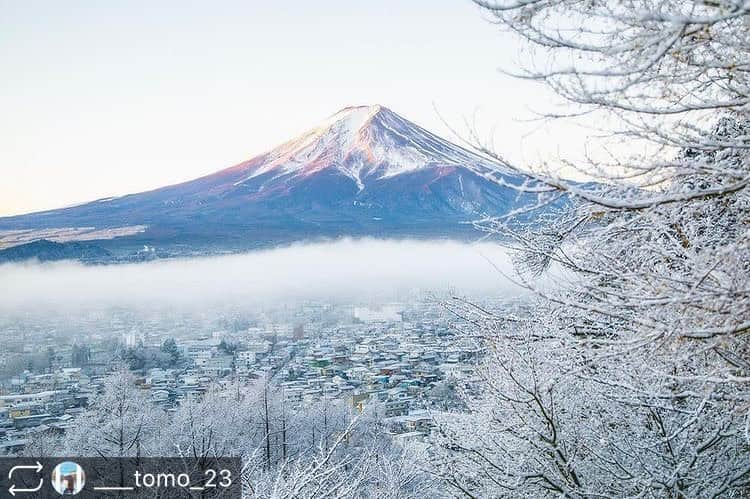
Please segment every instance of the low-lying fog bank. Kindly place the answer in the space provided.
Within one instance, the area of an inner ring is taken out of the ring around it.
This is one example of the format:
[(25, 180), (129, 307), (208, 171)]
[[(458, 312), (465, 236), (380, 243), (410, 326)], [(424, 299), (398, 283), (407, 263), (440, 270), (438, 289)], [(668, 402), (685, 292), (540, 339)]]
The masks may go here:
[(398, 241), (363, 239), (298, 245), (237, 255), (156, 261), (146, 263), (103, 266), (85, 266), (75, 262), (7, 264), (0, 266), (0, 311), (41, 307), (116, 306), (150, 306), (159, 305), (196, 307), (232, 303), (276, 301), (287, 299), (366, 299), (372, 296), (394, 295), (409, 290), (441, 291), (451, 288), (462, 294), (519, 295), (524, 291), (502, 275), (512, 273), (510, 261), (505, 249), (493, 243), (464, 243), (444, 241)]

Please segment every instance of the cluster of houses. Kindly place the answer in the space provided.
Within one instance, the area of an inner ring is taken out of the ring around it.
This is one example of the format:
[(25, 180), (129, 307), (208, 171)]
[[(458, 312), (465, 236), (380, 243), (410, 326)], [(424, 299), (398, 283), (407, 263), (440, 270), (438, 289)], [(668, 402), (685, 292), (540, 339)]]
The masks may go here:
[(289, 405), (300, 406), (318, 400), (322, 397), (345, 398), (358, 410), (363, 410), (367, 404), (376, 406), (384, 423), (393, 427), (394, 432), (425, 431), (425, 421), (430, 419), (423, 409), (444, 404), (443, 392), (434, 390), (437, 384), (449, 381), (455, 383), (468, 383), (473, 377), (477, 348), (469, 342), (463, 342), (452, 336), (435, 334), (440, 325), (426, 321), (422, 323), (387, 323), (369, 324), (365, 331), (360, 324), (334, 328), (317, 338), (305, 342), (304, 347), (289, 361), (280, 374), (285, 395)]
[[(151, 367), (136, 371), (136, 384), (147, 393), (154, 405), (170, 410), (187, 398), (199, 397), (213, 386), (228, 380), (247, 382), (265, 377), (281, 388), (284, 401), (291, 410), (303, 410), (306, 405), (325, 399), (344, 400), (357, 410), (373, 408), (391, 431), (408, 439), (429, 433), (431, 421), (429, 409), (447, 405), (445, 384), (471, 384), (477, 353), (476, 345), (455, 335), (441, 314), (424, 309), (402, 311), (394, 304), (383, 310), (357, 308), (343, 320), (339, 315), (334, 322), (317, 308), (310, 308), (304, 320), (258, 324), (235, 331), (219, 331), (195, 337), (179, 338), (175, 345), (181, 359), (180, 365)], [(45, 373), (24, 372), (12, 378), (10, 385), (5, 384), (0, 396), (0, 455), (20, 451), (33, 433), (50, 430), (63, 432), (98, 391), (103, 374), (100, 355), (92, 355), (91, 366), (71, 367), (69, 362), (54, 366)], [(129, 331), (120, 338), (123, 345), (150, 345), (157, 348), (170, 332), (141, 334)]]
[(91, 379), (83, 373), (81, 368), (64, 368), (52, 374), (32, 374), (27, 371), (11, 379), (12, 393), (0, 395), (0, 455), (18, 452), (24, 448), (30, 436), (37, 432), (54, 431), (63, 432), (70, 426), (77, 415), (84, 411), (90, 397), (95, 393), (91, 388)]

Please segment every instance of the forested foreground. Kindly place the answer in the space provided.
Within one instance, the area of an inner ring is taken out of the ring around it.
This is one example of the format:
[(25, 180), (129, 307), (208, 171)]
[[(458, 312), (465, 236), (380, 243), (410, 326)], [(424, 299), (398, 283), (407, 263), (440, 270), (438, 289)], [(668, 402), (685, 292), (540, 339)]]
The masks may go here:
[(263, 380), (253, 383), (226, 384), (200, 397), (183, 400), (174, 412), (168, 412), (152, 404), (147, 392), (136, 386), (136, 379), (128, 370), (122, 369), (106, 378), (101, 392), (86, 411), (65, 434), (42, 433), (24, 451), (30, 456), (133, 457), (177, 457), (200, 462), (223, 457), (241, 457), (243, 491), (250, 497), (266, 498), (297, 497), (431, 497), (439, 494), (438, 483), (424, 467), (426, 449), (424, 445), (401, 445), (384, 432), (382, 410), (375, 403), (362, 413), (356, 411), (344, 400), (322, 400), (301, 410), (291, 407), (280, 388)]
[[(248, 494), (260, 497), (659, 497), (679, 498), (747, 497), (750, 493), (750, 194), (750, 4), (743, 0), (680, 1), (474, 0), (493, 21), (527, 41), (519, 84), (547, 84), (568, 106), (550, 118), (603, 124), (597, 151), (589, 161), (548, 165), (506, 165), (528, 176), (518, 192), (537, 194), (536, 224), (524, 226), (528, 212), (502, 219), (487, 217), (476, 222), (478, 228), (513, 246), (519, 281), (537, 293), (532, 313), (516, 317), (499, 317), (459, 302), (446, 305), (471, 320), (487, 354), (479, 367), (481, 395), (465, 394), (466, 410), (435, 415), (436, 426), (426, 447), (398, 445), (380, 432), (376, 414), (354, 414), (334, 404), (313, 407), (306, 413), (280, 415), (266, 385), (207, 395), (204, 400), (185, 403), (171, 416), (143, 410), (136, 391), (117, 374), (75, 431), (56, 441), (39, 438), (29, 453), (140, 455), (240, 455), (246, 464)], [(561, 180), (560, 167), (579, 170), (592, 182), (576, 183)], [(474, 139), (473, 146), (503, 162), (503, 157)], [(536, 289), (539, 275), (545, 275), (545, 287)]]

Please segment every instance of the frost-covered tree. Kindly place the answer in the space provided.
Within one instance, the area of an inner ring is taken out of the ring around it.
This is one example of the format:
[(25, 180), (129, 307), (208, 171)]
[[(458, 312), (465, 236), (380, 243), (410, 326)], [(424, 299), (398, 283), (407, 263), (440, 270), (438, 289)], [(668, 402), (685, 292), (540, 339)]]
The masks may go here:
[[(750, 402), (750, 194), (750, 4), (744, 1), (678, 1), (476, 0), (499, 23), (527, 41), (527, 63), (519, 76), (545, 83), (570, 104), (563, 118), (595, 116), (611, 130), (605, 139), (609, 156), (569, 164), (596, 182), (573, 182), (560, 179), (549, 165), (505, 165), (526, 173), (529, 180), (517, 189), (538, 194), (540, 215), (534, 224), (491, 218), (478, 223), (482, 229), (498, 235), (515, 250), (519, 279), (540, 297), (526, 320), (480, 317), (489, 352), (482, 370), (484, 389), (480, 397), (467, 397), (468, 413), (441, 421), (441, 474), (457, 491), (468, 496), (669, 497), (738, 497), (748, 493), (750, 482), (750, 442), (747, 431)], [(545, 274), (543, 287), (534, 277)], [(477, 143), (486, 153), (504, 159)]]
[(162, 455), (180, 457), (188, 459), (206, 460), (228, 457), (249, 457), (248, 452), (252, 453), (253, 449), (262, 438), (255, 418), (251, 410), (257, 402), (254, 392), (249, 392), (245, 387), (230, 386), (223, 389), (213, 388), (199, 399), (192, 397), (182, 401), (171, 416), (168, 424), (162, 433), (163, 439), (160, 451)]
[(134, 376), (122, 368), (104, 379), (101, 393), (94, 399), (86, 412), (76, 420), (76, 424), (61, 439), (63, 455), (95, 457), (121, 457), (159, 455), (157, 451), (161, 441), (161, 430), (167, 427), (164, 411), (151, 405), (144, 391), (136, 386)]
[[(539, 497), (543, 495), (577, 497), (630, 497), (644, 494), (662, 497), (709, 497), (743, 489), (748, 463), (748, 448), (737, 415), (724, 413), (728, 405), (720, 402), (704, 383), (676, 383), (673, 377), (664, 377), (664, 371), (675, 367), (669, 356), (653, 355), (647, 364), (640, 352), (622, 353), (605, 360), (583, 346), (566, 325), (572, 318), (547, 310), (546, 318), (535, 317), (488, 331), (489, 350), (479, 370), (484, 390), (467, 400), (470, 412), (439, 415), (436, 444), (444, 449), (439, 462), (441, 473), (450, 485), (469, 496)], [(683, 359), (686, 369), (705, 368), (705, 358)], [(703, 395), (692, 397), (691, 389)]]
[(364, 419), (354, 418), (343, 430), (331, 436), (326, 445), (324, 439), (317, 448), (311, 449), (305, 455), (284, 461), (269, 473), (255, 471), (248, 473), (252, 479), (247, 479), (253, 497), (278, 499), (287, 498), (304, 498), (419, 499), (427, 497), (439, 497), (443, 490), (439, 482), (426, 469), (427, 457), (425, 448), (393, 442), (386, 435), (374, 433), (372, 428), (366, 428)]

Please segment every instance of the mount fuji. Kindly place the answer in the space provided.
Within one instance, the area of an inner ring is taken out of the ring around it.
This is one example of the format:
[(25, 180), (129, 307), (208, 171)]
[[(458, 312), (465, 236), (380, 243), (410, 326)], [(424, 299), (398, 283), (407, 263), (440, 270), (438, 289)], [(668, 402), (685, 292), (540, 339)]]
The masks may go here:
[(320, 237), (362, 236), (468, 238), (477, 235), (470, 223), (480, 217), (503, 215), (526, 201), (504, 183), (520, 184), (524, 179), (490, 160), (439, 137), (382, 106), (346, 107), (314, 128), (268, 152), (234, 166), (194, 180), (146, 192), (95, 201), (72, 207), (0, 219), (0, 234), (40, 234), (68, 234), (64, 240), (92, 239), (109, 251), (140, 248), (146, 245), (174, 254), (208, 251), (232, 251)]

